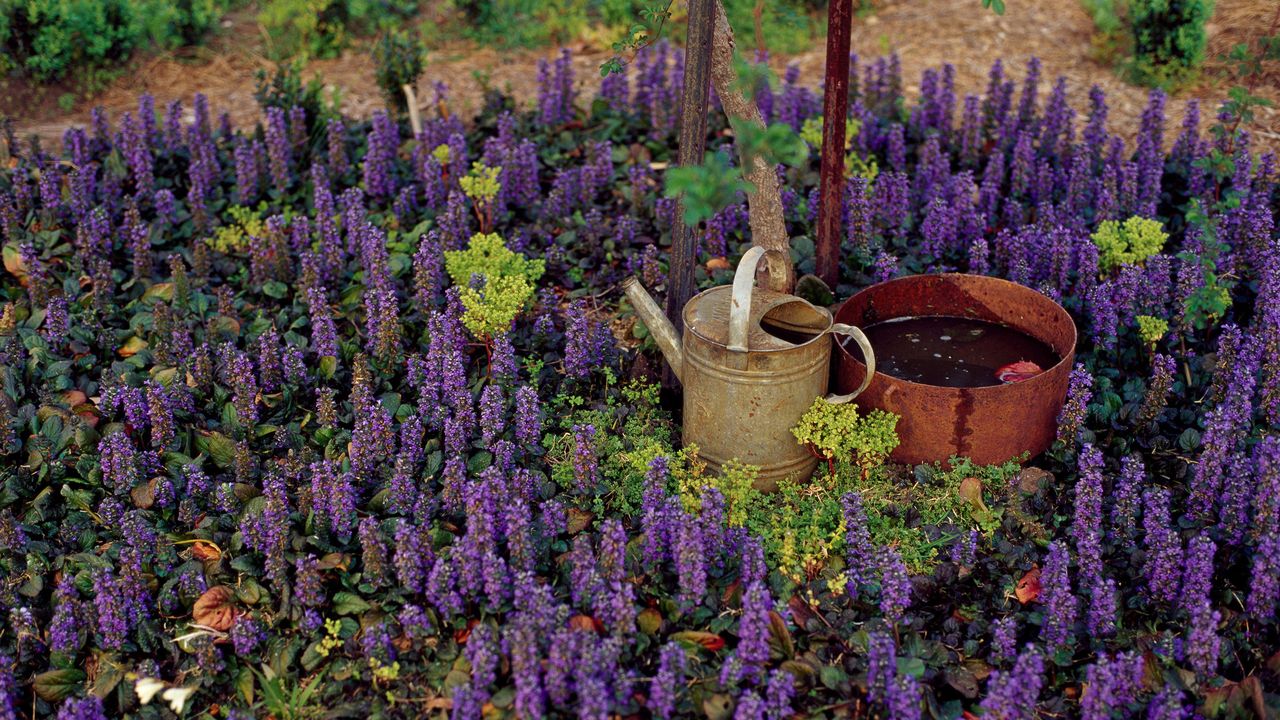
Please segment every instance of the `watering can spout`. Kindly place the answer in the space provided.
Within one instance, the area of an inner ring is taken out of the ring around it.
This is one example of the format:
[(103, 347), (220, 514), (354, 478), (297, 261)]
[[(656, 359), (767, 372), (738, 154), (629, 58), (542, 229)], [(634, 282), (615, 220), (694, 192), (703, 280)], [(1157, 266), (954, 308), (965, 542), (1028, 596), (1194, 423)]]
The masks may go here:
[(636, 313), (654, 338), (676, 377), (682, 381), (683, 355), (680, 339), (675, 328), (666, 317), (661, 309), (643, 287), (635, 276), (623, 280), (622, 289), (634, 308)]

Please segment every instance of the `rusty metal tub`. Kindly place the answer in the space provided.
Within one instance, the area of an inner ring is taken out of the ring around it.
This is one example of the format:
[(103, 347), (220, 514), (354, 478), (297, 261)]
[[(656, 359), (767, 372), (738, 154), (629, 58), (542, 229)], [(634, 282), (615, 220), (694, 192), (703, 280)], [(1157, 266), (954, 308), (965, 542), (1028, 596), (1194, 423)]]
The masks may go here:
[[(1061, 360), (1045, 372), (1022, 382), (987, 387), (953, 388), (914, 383), (876, 372), (866, 390), (856, 400), (861, 408), (886, 410), (902, 416), (898, 426), (901, 443), (892, 456), (893, 461), (913, 464), (949, 461), (952, 456), (965, 456), (981, 464), (1001, 463), (1026, 453), (1034, 457), (1049, 447), (1055, 439), (1058, 415), (1064, 402), (1074, 361), (1077, 332), (1073, 319), (1059, 304), (1030, 288), (1001, 279), (965, 274), (937, 274), (904, 277), (868, 287), (850, 298), (837, 311), (834, 321), (861, 327), (896, 318), (919, 316), (966, 317), (1003, 324), (1047, 343)], [(838, 342), (834, 382), (839, 393), (859, 387), (867, 374), (859, 349)]]

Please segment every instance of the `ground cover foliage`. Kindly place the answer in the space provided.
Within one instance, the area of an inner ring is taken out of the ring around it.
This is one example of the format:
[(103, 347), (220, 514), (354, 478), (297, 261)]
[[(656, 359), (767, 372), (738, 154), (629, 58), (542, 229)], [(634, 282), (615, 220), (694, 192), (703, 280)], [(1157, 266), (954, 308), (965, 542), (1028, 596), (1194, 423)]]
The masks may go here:
[[(539, 68), (540, 102), (526, 110), (495, 94), (475, 121), (429, 114), (418, 138), (391, 115), (341, 119), (288, 77), (263, 86), (264, 124), (240, 131), (217, 119), (203, 99), (158, 109), (145, 97), (136, 112), (68, 132), (60, 152), (24, 145), (0, 176), (5, 275), (0, 323), (0, 605), (0, 717), (351, 717), (488, 716), (1154, 718), (1267, 716), (1278, 708), (1280, 570), (1280, 286), (1274, 157), (1255, 157), (1229, 115), (1206, 133), (1193, 109), (1184, 128), (1164, 128), (1165, 95), (1154, 91), (1135, 148), (1108, 134), (1103, 93), (1077, 112), (1032, 62), (1017, 79), (997, 61), (985, 95), (956, 98), (949, 67), (925, 74), (919, 101), (906, 102), (895, 57), (853, 64), (844, 261), (837, 296), (900, 274), (954, 269), (1013, 278), (1060, 300), (1077, 318), (1082, 341), (1057, 444), (1032, 467), (897, 468), (882, 462), (894, 440), (882, 417), (837, 416), (800, 433), (833, 462), (813, 479), (762, 497), (744, 466), (711, 478), (679, 440), (678, 419), (653, 383), (657, 359), (614, 286), (632, 272), (660, 291), (674, 202), (661, 193), (663, 165), (672, 162), (682, 59), (665, 44), (643, 50), (629, 73), (582, 92), (565, 57)], [(721, 283), (748, 242), (745, 199), (738, 194), (699, 231), (702, 285)], [(798, 266), (811, 271), (818, 152), (779, 173)], [(821, 103), (792, 73), (756, 94), (766, 118), (802, 134)], [(732, 164), (732, 136), (713, 118), (709, 146)]]

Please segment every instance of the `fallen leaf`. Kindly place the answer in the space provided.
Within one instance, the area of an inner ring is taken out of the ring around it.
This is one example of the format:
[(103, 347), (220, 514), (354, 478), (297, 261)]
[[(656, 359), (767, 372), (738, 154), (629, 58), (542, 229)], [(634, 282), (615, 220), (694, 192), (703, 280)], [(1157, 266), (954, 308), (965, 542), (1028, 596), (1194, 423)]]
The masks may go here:
[(60, 392), (59, 399), (62, 404), (73, 409), (84, 404), (88, 401), (88, 397), (82, 390), (75, 389)]
[(466, 645), (472, 630), (480, 621), (473, 619), (469, 620), (467, 626), (463, 629), (455, 631), (454, 636), (455, 642), (460, 645)]
[(193, 609), (193, 618), (195, 623), (225, 632), (234, 624), (236, 612), (232, 604), (234, 594), (231, 588), (219, 585), (212, 587), (205, 591), (195, 603)]
[(319, 559), (316, 564), (316, 568), (322, 570), (335, 570), (345, 571), (349, 568), (351, 557), (344, 553), (335, 553), (327, 553)]
[(581, 631), (593, 632), (599, 634), (605, 631), (603, 624), (597, 619), (591, 616), (580, 614), (572, 616), (569, 620), (569, 626), (573, 629)]
[(724, 639), (717, 634), (703, 631), (684, 631), (675, 633), (671, 636), (675, 641), (691, 644), (699, 645), (708, 651), (715, 652), (724, 648), (725, 644)]
[(575, 508), (570, 508), (566, 513), (568, 517), (567, 522), (567, 534), (574, 535), (585, 529), (590, 523), (594, 516), (591, 512)]
[(136, 507), (144, 510), (149, 509), (154, 506), (155, 500), (155, 492), (157, 485), (158, 478), (153, 478), (147, 482), (137, 485), (130, 490), (130, 497)]
[(982, 482), (979, 478), (973, 477), (966, 477), (960, 482), (958, 490), (959, 495), (972, 507), (979, 512), (987, 512), (988, 510), (983, 499), (983, 491)]
[(1040, 568), (1034, 565), (1018, 582), (1015, 591), (1016, 598), (1024, 605), (1036, 600), (1040, 596), (1041, 589)]
[(637, 616), (637, 624), (642, 632), (649, 635), (656, 635), (661, 627), (662, 621), (662, 616), (660, 612), (654, 608), (644, 608)]
[(1044, 372), (1042, 368), (1034, 362), (1026, 361), (1018, 361), (1004, 366), (998, 369), (995, 374), (996, 378), (1001, 382), (1007, 384), (1019, 382), (1032, 378)]
[(706, 266), (709, 271), (720, 271), (730, 269), (731, 265), (726, 257), (714, 257), (707, 261)]
[(28, 271), (16, 246), (10, 244), (6, 244), (3, 249), (3, 264), (6, 270), (17, 278), (20, 284), (25, 288), (28, 284)]
[(194, 557), (202, 561), (217, 560), (221, 558), (222, 554), (219, 548), (215, 545), (202, 541), (196, 541), (192, 547), (192, 553)]
[(143, 339), (137, 336), (132, 336), (118, 349), (118, 354), (122, 357), (126, 358), (131, 357), (147, 347), (148, 343)]

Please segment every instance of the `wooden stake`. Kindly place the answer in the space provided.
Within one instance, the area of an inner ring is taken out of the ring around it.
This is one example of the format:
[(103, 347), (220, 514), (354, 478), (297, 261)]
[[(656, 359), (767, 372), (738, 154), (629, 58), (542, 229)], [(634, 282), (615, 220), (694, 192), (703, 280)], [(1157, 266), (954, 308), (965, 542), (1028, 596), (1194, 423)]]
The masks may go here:
[[(712, 43), (715, 0), (689, 0), (685, 66), (678, 143), (678, 164), (683, 167), (702, 165), (704, 158), (706, 141)], [(677, 210), (672, 232), (672, 242), (665, 312), (678, 331), (683, 331), (682, 309), (695, 292), (696, 247), (693, 233), (683, 220), (684, 205), (682, 197), (677, 204)]]
[(823, 140), (821, 153), (818, 237), (815, 262), (816, 273), (834, 292), (839, 276), (840, 254), (842, 230), (842, 198), (845, 188), (845, 140), (848, 109), (848, 81), (851, 32), (852, 0), (830, 0), (827, 45), (823, 117)]
[(422, 132), (422, 123), (414, 89), (412, 85), (406, 84), (401, 87), (407, 101), (410, 123), (415, 138), (419, 137)]

